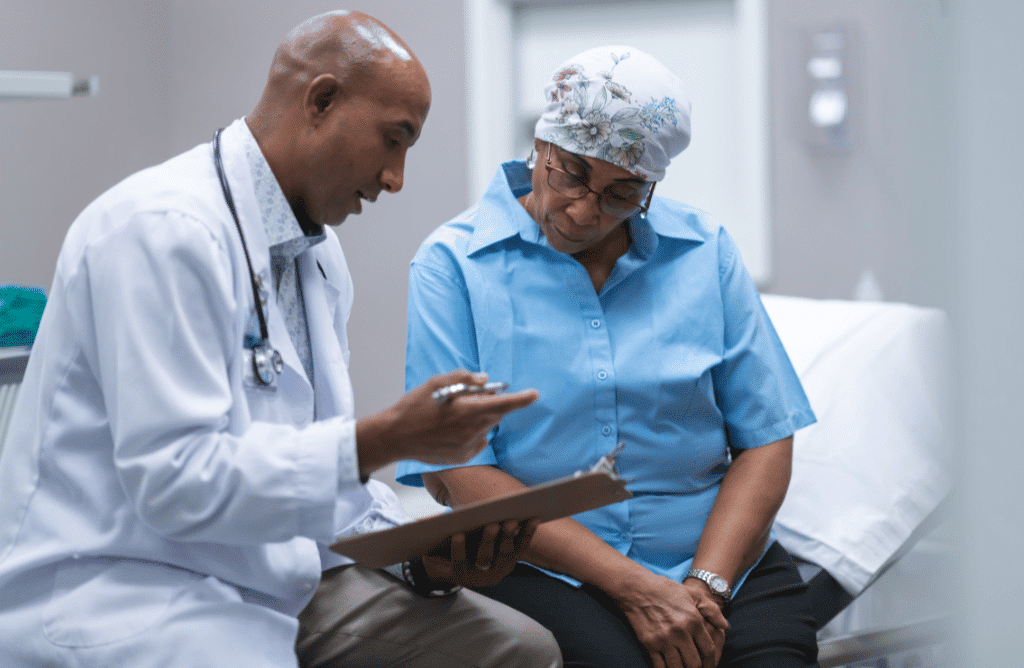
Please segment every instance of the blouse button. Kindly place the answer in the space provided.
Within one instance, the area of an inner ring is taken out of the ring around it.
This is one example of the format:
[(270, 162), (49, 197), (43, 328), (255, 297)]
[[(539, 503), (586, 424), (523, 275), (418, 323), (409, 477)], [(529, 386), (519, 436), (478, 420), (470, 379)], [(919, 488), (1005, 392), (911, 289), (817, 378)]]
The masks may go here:
[(597, 375), (598, 379), (603, 380), (605, 380), (608, 376), (607, 372), (603, 370), (602, 370), (597, 373)]
[(607, 425), (606, 425), (602, 427), (602, 434), (606, 436), (610, 435), (612, 431), (611, 427)]
[(591, 322), (591, 326), (594, 328), (599, 328), (601, 324), (600, 320), (598, 319), (593, 319)]

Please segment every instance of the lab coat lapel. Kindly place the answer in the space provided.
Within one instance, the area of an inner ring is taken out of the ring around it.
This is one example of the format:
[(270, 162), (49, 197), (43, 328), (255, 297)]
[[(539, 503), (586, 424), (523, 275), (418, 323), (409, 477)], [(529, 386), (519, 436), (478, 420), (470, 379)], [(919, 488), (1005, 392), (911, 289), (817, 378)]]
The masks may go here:
[(245, 119), (239, 119), (226, 129), (222, 136), (222, 157), (225, 170), (242, 227), (253, 267), (267, 294), (265, 314), (271, 345), (279, 351), (286, 367), (280, 379), (281, 385), (286, 386), (288, 398), (307, 403), (311, 400), (312, 390), (297, 352), (292, 341), (273, 289), (270, 268), (269, 244), (256, 199), (251, 173), (240, 134), (244, 129), (239, 126)]
[(351, 415), (353, 411), (353, 394), (345, 360), (342, 339), (337, 328), (338, 309), (342, 295), (340, 288), (329, 279), (322, 267), (331, 265), (326, 258), (319, 258), (321, 249), (317, 247), (299, 256), (299, 269), (302, 282), (313, 359), (316, 412), (318, 419), (341, 415)]

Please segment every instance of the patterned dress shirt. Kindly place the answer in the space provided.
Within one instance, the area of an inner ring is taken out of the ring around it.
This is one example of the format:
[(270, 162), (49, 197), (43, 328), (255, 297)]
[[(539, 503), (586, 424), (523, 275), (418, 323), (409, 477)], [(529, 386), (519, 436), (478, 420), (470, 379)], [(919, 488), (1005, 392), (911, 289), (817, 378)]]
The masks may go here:
[(301, 284), (298, 274), (297, 257), (326, 238), (322, 228), (306, 232), (301, 227), (254, 137), (245, 124), (244, 138), (246, 154), (262, 221), (267, 235), (270, 248), (273, 286), (290, 335), (311, 386), (313, 382), (312, 355)]

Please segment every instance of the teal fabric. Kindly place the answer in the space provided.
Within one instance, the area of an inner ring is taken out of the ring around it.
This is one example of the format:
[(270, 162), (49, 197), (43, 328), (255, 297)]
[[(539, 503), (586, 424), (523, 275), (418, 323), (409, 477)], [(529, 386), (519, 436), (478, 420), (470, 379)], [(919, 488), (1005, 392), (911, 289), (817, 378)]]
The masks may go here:
[(27, 346), (32, 344), (35, 338), (46, 302), (45, 292), (41, 288), (8, 285), (0, 287), (0, 347)]

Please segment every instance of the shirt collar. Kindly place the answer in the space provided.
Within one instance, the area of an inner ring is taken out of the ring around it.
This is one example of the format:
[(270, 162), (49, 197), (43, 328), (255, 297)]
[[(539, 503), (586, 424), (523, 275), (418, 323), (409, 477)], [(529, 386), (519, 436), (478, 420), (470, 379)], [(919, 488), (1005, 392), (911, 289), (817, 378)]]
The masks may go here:
[[(532, 190), (531, 170), (526, 167), (525, 160), (504, 162), (492, 180), (479, 205), (477, 224), (467, 250), (469, 256), (486, 247), (518, 234), (525, 241), (537, 244), (547, 245), (538, 225), (516, 199)], [(630, 218), (630, 230), (635, 250), (644, 258), (649, 257), (658, 246), (658, 236), (701, 243), (705, 238), (685, 220), (669, 212), (657, 196), (652, 202), (647, 218), (642, 220), (636, 213)]]
[(516, 199), (532, 190), (531, 171), (526, 168), (525, 161), (510, 161), (502, 164), (489, 185), (479, 205), (479, 218), (466, 252), (471, 254), (493, 244), (518, 234), (526, 241), (538, 243), (540, 239), (539, 226)]
[(242, 137), (246, 156), (252, 177), (257, 204), (266, 233), (272, 258), (277, 262), (290, 261), (310, 247), (323, 241), (326, 237), (322, 227), (310, 234), (304, 232), (293, 212), (281, 188), (247, 124), (243, 122)]

